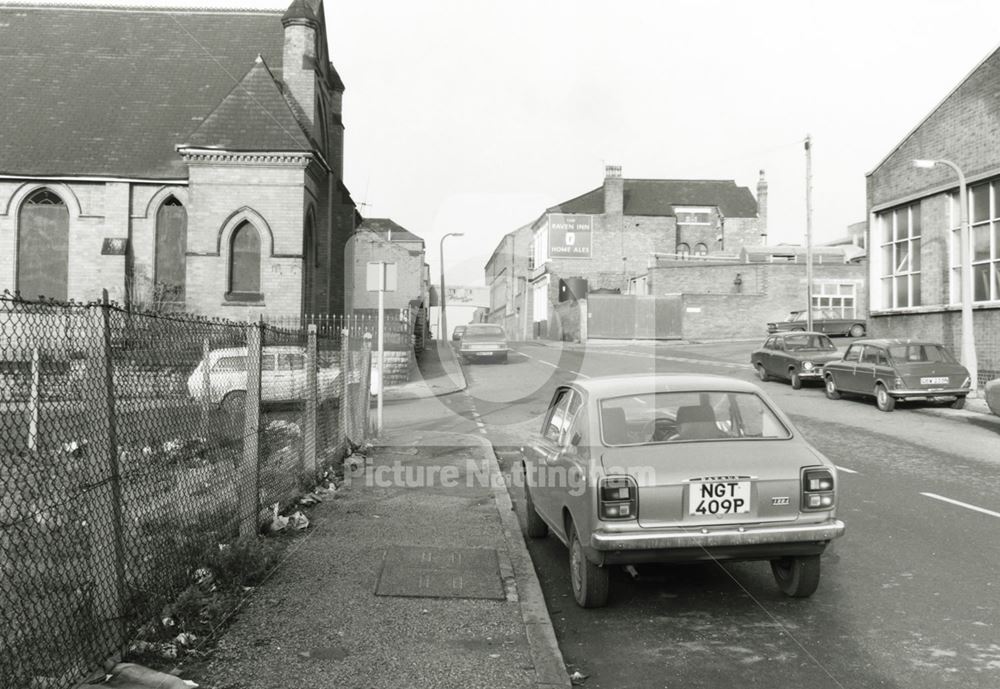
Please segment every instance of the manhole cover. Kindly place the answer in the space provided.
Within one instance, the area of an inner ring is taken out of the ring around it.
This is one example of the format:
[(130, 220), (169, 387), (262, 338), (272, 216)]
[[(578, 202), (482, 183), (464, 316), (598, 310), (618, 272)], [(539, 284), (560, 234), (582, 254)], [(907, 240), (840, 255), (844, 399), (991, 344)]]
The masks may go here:
[(483, 548), (447, 548), (412, 546), (392, 546), (387, 549), (375, 594), (383, 596), (454, 598), (506, 599), (500, 575), (496, 550)]

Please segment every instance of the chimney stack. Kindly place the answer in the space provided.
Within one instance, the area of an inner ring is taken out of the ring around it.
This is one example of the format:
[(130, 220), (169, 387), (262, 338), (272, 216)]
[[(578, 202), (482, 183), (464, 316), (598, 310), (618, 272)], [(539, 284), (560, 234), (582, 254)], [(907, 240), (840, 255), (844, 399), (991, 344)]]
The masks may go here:
[(623, 215), (624, 196), (623, 189), (623, 182), (620, 165), (607, 165), (605, 168), (604, 191), (604, 213), (607, 215), (616, 214), (620, 216)]
[(768, 184), (765, 178), (765, 171), (760, 169), (757, 187), (758, 219), (759, 217), (759, 231), (763, 245), (767, 245), (767, 237), (768, 233), (767, 220)]
[(316, 44), (319, 21), (305, 0), (294, 0), (282, 18), (284, 34), (282, 69), (282, 80), (288, 92), (299, 106), (310, 128), (315, 127), (317, 105), (316, 100)]

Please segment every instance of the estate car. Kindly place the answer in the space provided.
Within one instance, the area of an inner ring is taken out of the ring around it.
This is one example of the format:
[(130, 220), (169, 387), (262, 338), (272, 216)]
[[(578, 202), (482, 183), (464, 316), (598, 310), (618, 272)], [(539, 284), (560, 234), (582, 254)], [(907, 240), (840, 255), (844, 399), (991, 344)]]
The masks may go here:
[[(813, 312), (813, 330), (831, 335), (848, 335), (852, 337), (863, 337), (867, 331), (867, 324), (864, 319), (843, 317), (835, 311), (829, 309), (815, 308)], [(806, 310), (791, 311), (789, 315), (784, 321), (766, 323), (768, 333), (791, 331), (806, 331), (808, 324)]]
[(634, 563), (733, 560), (768, 560), (779, 590), (792, 597), (808, 597), (818, 588), (821, 555), (828, 544), (844, 532), (844, 523), (836, 518), (838, 480), (836, 466), (807, 442), (763, 391), (751, 383), (721, 376), (675, 374), (592, 378), (558, 386), (538, 430), (522, 450), (525, 482), (526, 535), (537, 539), (551, 533), (568, 547), (570, 582), (576, 603), (585, 608), (605, 605), (609, 590), (609, 567)]
[(800, 389), (804, 380), (822, 381), (822, 366), (829, 361), (840, 358), (837, 348), (827, 335), (816, 332), (776, 333), (767, 338), (763, 345), (751, 353), (751, 363), (760, 381), (766, 381), (774, 377), (787, 379), (793, 389)]
[(852, 342), (841, 359), (824, 364), (823, 373), (826, 394), (829, 399), (838, 399), (845, 393), (874, 397), (879, 410), (887, 412), (894, 410), (897, 400), (940, 401), (950, 402), (952, 408), (961, 409), (970, 390), (971, 380), (968, 370), (956, 361), (952, 354), (939, 343), (896, 339), (871, 339)]

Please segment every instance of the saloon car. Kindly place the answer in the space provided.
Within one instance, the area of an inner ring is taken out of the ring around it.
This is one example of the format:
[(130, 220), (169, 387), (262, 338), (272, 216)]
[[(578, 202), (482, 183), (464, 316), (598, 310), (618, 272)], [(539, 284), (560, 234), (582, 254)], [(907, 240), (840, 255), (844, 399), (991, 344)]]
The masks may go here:
[(506, 334), (502, 326), (487, 323), (468, 324), (460, 339), (458, 349), (459, 356), (466, 362), (488, 360), (506, 363), (508, 359), (508, 347)]
[(451, 338), (453, 342), (459, 342), (466, 328), (465, 324), (454, 327)]
[(897, 401), (926, 401), (949, 402), (952, 408), (962, 409), (970, 389), (971, 380), (968, 370), (956, 361), (953, 355), (941, 344), (932, 342), (895, 339), (866, 339), (851, 343), (842, 358), (823, 365), (823, 376), (826, 394), (829, 399), (838, 399), (845, 394), (874, 396), (878, 410), (889, 412), (895, 408)]
[[(867, 322), (863, 319), (843, 317), (835, 311), (818, 308), (813, 310), (813, 330), (830, 335), (848, 335), (852, 337), (863, 337), (867, 331)], [(791, 311), (789, 315), (784, 321), (767, 323), (767, 333), (794, 331), (805, 331), (808, 327), (806, 310)]]
[[(211, 350), (190, 375), (187, 385), (190, 395), (198, 401), (205, 401), (231, 412), (242, 412), (247, 390), (247, 347)], [(264, 346), (261, 355), (261, 403), (266, 404), (297, 402), (305, 398), (307, 388), (305, 348), (297, 346)], [(320, 365), (317, 369), (317, 396), (320, 403), (337, 397), (340, 393), (339, 368)]]
[(569, 547), (569, 578), (576, 603), (583, 607), (600, 607), (608, 601), (610, 567), (637, 563), (733, 560), (768, 560), (778, 588), (788, 596), (807, 597), (816, 590), (820, 577), (820, 556), (829, 543), (844, 533), (844, 523), (836, 518), (838, 480), (836, 467), (802, 437), (785, 414), (755, 384), (720, 376), (671, 374), (595, 378), (563, 384), (556, 389), (539, 428), (522, 448), (527, 537), (541, 538), (550, 533)]
[(751, 353), (750, 361), (760, 381), (767, 381), (773, 377), (787, 379), (793, 389), (801, 389), (803, 381), (809, 380), (822, 381), (822, 367), (826, 362), (841, 358), (837, 348), (827, 335), (815, 332), (795, 332), (773, 334), (757, 349)]

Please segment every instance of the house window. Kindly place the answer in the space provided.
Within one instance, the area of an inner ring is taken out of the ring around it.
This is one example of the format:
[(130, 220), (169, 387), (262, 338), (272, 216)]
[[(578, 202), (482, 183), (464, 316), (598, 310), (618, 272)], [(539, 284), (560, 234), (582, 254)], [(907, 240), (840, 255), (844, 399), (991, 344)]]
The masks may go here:
[(675, 213), (678, 225), (711, 225), (712, 209), (708, 207), (675, 207)]
[(913, 307), (921, 305), (920, 275), (921, 218), (919, 202), (879, 213), (876, 219), (880, 226), (881, 274), (882, 308), (889, 309)]
[[(970, 241), (973, 290), (973, 302), (1000, 301), (1000, 198), (1000, 180), (996, 180), (969, 187), (969, 207)], [(953, 304), (961, 303), (960, 219), (957, 194), (951, 194), (951, 260), (950, 299)]]
[(700, 257), (708, 255), (708, 250), (707, 246), (703, 243), (697, 243), (694, 248), (694, 255)]
[(67, 207), (60, 197), (48, 190), (43, 189), (32, 194), (21, 207), (18, 218), (16, 289), (24, 299), (34, 300), (43, 297), (64, 301), (68, 298), (69, 232), (69, 215)]
[(839, 318), (852, 319), (856, 317), (856, 285), (852, 283), (819, 283), (814, 285), (814, 289), (812, 297), (813, 307), (819, 309), (836, 313)]
[(676, 246), (675, 253), (679, 259), (683, 260), (687, 260), (691, 253), (689, 245), (685, 243), (681, 243)]
[(185, 299), (187, 218), (185, 209), (176, 198), (170, 197), (159, 208), (156, 219), (156, 233), (153, 286), (153, 299), (155, 304), (172, 303), (183, 303)]
[(233, 233), (230, 246), (229, 273), (230, 277), (228, 298), (239, 301), (257, 301), (262, 299), (261, 288), (261, 249), (260, 235), (254, 226), (248, 222), (243, 222)]

